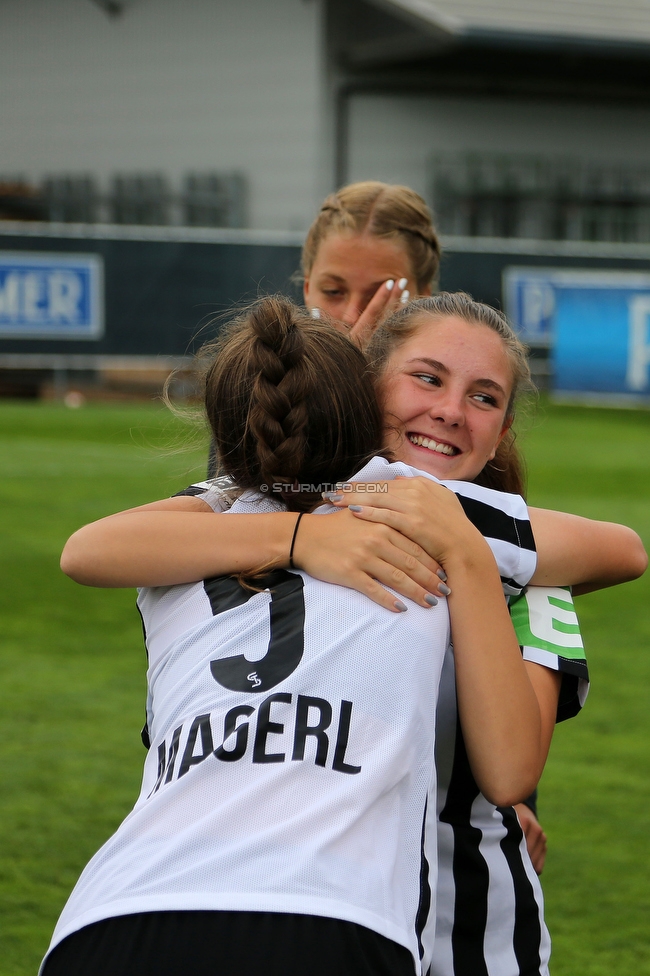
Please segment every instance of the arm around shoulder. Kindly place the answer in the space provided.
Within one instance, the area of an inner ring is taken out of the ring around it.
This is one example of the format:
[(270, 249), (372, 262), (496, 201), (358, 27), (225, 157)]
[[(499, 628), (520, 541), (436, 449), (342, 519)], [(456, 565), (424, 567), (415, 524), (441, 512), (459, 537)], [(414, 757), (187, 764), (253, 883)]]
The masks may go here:
[(99, 587), (166, 586), (193, 582), (213, 576), (250, 571), (259, 566), (281, 565), (285, 562), (296, 515), (289, 513), (243, 515), (217, 514), (199, 498), (181, 495), (110, 516), (82, 527), (67, 542), (61, 557), (61, 569), (77, 583)]

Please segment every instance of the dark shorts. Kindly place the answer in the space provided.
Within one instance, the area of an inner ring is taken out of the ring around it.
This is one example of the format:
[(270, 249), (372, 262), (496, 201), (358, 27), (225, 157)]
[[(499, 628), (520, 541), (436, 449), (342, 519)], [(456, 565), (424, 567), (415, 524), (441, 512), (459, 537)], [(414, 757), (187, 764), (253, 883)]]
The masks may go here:
[(54, 948), (44, 967), (43, 976), (258, 976), (415, 976), (412, 954), (404, 947), (367, 928), (350, 922), (318, 916), (261, 912), (171, 911), (118, 916), (92, 924), (70, 935)]

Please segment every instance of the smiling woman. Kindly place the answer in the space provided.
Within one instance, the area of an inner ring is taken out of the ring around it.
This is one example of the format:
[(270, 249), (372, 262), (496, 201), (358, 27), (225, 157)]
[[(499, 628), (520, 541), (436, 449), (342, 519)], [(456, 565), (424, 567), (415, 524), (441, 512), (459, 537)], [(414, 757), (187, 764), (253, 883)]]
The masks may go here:
[(523, 347), (499, 313), (461, 293), (442, 293), (410, 304), (379, 325), (365, 352), (381, 379), (381, 391), (386, 428), (385, 443), (400, 458), (443, 479), (468, 480), (501, 490), (524, 493), (522, 465), (514, 444), (513, 425), (516, 396), (530, 384), (530, 374)]
[[(423, 316), (418, 332), (401, 346), (388, 365), (388, 375), (385, 381), (385, 409), (387, 418), (402, 417), (401, 426), (389, 431), (387, 447), (391, 448), (399, 442), (401, 455), (416, 467), (422, 467), (425, 452), (427, 467), (436, 464), (436, 475), (441, 478), (466, 479), (469, 472), (480, 470), (495, 456), (498, 445), (509, 427), (506, 411), (512, 380), (508, 363), (504, 360), (500, 339), (495, 334), (455, 317), (435, 321)], [(435, 329), (440, 360), (431, 359), (426, 355), (427, 332)]]

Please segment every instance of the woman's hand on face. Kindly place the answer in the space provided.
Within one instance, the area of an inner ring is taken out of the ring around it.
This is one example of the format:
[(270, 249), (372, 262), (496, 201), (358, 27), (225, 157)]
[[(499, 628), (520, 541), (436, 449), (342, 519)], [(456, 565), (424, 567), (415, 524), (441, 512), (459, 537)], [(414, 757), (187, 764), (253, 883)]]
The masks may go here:
[(416, 543), (385, 524), (372, 524), (357, 519), (348, 511), (330, 515), (307, 515), (302, 518), (293, 548), (293, 565), (320, 580), (350, 587), (364, 594), (381, 606), (394, 612), (407, 610), (406, 606), (384, 587), (389, 586), (401, 595), (424, 607), (434, 606), (437, 601), (434, 595), (442, 584), (439, 576), (440, 566)]
[[(375, 484), (351, 483), (348, 489), (337, 494), (328, 496), (336, 507), (346, 507), (359, 519), (388, 526), (424, 549), (444, 570), (449, 562), (473, 545), (487, 546), (478, 531), (467, 518), (455, 494), (444, 486), (425, 477), (412, 477)], [(447, 595), (450, 588), (441, 585), (440, 590)]]
[(364, 348), (371, 338), (379, 322), (409, 300), (410, 294), (406, 288), (407, 282), (406, 277), (396, 281), (383, 283), (377, 290), (366, 307), (360, 314), (357, 320), (350, 329), (349, 336), (359, 347)]

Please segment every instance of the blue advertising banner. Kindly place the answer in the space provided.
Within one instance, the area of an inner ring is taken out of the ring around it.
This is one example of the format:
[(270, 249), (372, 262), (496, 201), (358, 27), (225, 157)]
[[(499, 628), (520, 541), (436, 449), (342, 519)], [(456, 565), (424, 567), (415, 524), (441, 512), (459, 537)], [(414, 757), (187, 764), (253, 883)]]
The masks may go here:
[(617, 394), (632, 397), (650, 397), (650, 274), (619, 271), (536, 269), (511, 269), (504, 274), (509, 317), (524, 340), (551, 345), (554, 371), (554, 389), (558, 392)]
[(553, 282), (553, 277), (559, 269), (540, 269), (532, 267), (517, 268), (507, 267), (503, 274), (503, 288), (506, 312), (509, 320), (525, 343), (536, 346), (551, 346), (553, 339), (553, 329), (555, 309), (555, 292)]
[(103, 263), (100, 255), (21, 252), (0, 252), (0, 337), (20, 339), (38, 338), (69, 339), (99, 339), (104, 330)]

